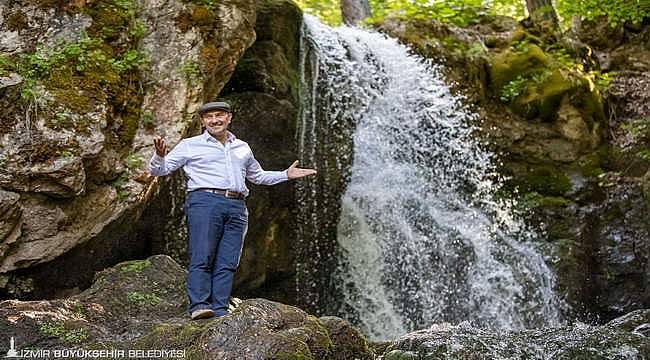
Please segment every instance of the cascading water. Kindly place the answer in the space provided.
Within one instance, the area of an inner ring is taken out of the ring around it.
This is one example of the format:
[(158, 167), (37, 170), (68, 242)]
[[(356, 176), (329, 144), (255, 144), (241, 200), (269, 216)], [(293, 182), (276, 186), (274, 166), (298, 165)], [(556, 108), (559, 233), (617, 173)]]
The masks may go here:
[[(468, 320), (480, 326), (508, 329), (560, 325), (565, 304), (553, 293), (554, 277), (534, 244), (538, 236), (515, 219), (509, 203), (494, 198), (500, 184), (493, 165), (494, 159), (473, 137), (475, 118), (450, 91), (442, 79), (439, 68), (412, 54), (395, 40), (378, 33), (347, 27), (332, 29), (306, 15), (303, 40), (302, 132), (298, 140), (303, 162), (317, 165), (320, 179), (306, 182), (300, 190), (303, 211), (299, 220), (303, 254), (299, 260), (299, 292), (312, 294), (308, 302), (352, 321), (373, 339), (386, 339), (442, 321), (457, 322)], [(346, 182), (334, 197), (326, 185), (331, 181)], [(352, 138), (351, 149), (336, 147), (346, 135)], [(336, 232), (336, 245), (322, 246), (332, 240), (328, 234)], [(327, 271), (314, 271), (328, 260)]]

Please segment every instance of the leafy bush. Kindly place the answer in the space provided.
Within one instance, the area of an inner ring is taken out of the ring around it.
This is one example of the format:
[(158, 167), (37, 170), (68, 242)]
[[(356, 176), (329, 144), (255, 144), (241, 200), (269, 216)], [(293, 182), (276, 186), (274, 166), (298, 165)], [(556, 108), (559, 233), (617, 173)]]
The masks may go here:
[(646, 0), (559, 0), (556, 4), (557, 10), (561, 17), (565, 19), (565, 22), (569, 22), (572, 16), (578, 16), (583, 19), (592, 20), (602, 16), (606, 16), (610, 25), (613, 27), (625, 22), (629, 22), (637, 24), (643, 21), (643, 19), (650, 16), (650, 3)]
[(486, 2), (479, 0), (464, 0), (430, 1), (395, 0), (370, 0), (373, 16), (368, 22), (378, 21), (384, 18), (386, 15), (393, 14), (401, 17), (413, 19), (435, 19), (442, 22), (455, 24), (461, 26), (466, 26), (476, 21), (480, 15), (486, 14), (489, 9)]

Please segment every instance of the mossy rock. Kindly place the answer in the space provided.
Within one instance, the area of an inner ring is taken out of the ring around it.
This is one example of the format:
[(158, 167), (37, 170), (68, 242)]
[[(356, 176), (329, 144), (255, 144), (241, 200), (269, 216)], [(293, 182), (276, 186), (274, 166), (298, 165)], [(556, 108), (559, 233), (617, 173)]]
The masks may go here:
[(522, 74), (526, 74), (535, 71), (540, 71), (548, 66), (550, 59), (538, 45), (530, 44), (519, 51), (512, 49), (508, 49), (495, 55), (491, 60), (490, 76), (491, 80), (491, 87), (496, 94), (509, 82), (513, 80)]
[[(23, 301), (13, 300), (0, 302), (0, 333), (12, 333), (21, 348), (67, 348), (77, 346), (88, 349), (153, 349), (183, 352), (186, 359), (346, 359), (351, 357), (337, 357), (335, 351), (345, 354), (351, 354), (360, 359), (372, 359), (374, 355), (368, 348), (366, 339), (355, 329), (342, 319), (319, 319), (295, 307), (263, 299), (249, 299), (231, 307), (229, 314), (223, 317), (190, 321), (186, 312), (185, 271), (167, 255), (156, 255), (142, 261), (124, 262), (104, 271), (92, 287), (71, 298), (46, 301)], [(340, 335), (357, 334), (342, 341)], [(146, 294), (157, 294), (155, 298)]]
[(510, 181), (508, 184), (517, 188), (520, 192), (527, 193), (536, 193), (542, 196), (561, 196), (570, 190), (571, 190), (572, 186), (571, 182), (567, 175), (560, 171), (550, 166), (543, 166), (531, 169), (525, 174), (520, 175)]

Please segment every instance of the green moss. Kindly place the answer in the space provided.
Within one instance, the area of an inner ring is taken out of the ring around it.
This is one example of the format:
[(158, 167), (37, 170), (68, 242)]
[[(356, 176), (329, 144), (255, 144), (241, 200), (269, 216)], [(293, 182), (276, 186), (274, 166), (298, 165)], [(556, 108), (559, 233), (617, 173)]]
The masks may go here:
[(549, 63), (549, 58), (539, 46), (531, 44), (523, 48), (522, 51), (514, 51), (509, 49), (494, 56), (491, 61), (491, 67), (490, 72), (491, 80), (491, 84), (494, 90), (498, 92), (509, 82), (513, 80), (519, 75), (528, 73), (545, 68)]
[(123, 263), (120, 267), (120, 271), (125, 272), (134, 272), (138, 273), (152, 265), (151, 264), (150, 260), (133, 260), (135, 261), (130, 261)]
[(543, 207), (547, 208), (552, 207), (562, 207), (571, 204), (571, 201), (563, 197), (555, 196), (544, 196), (536, 192), (526, 193), (522, 198), (523, 205), (529, 208), (534, 208)]
[(598, 150), (582, 157), (577, 161), (578, 169), (583, 176), (591, 177), (595, 177), (600, 175), (605, 172), (603, 168), (606, 164), (603, 159), (603, 157), (607, 157), (605, 147)]
[(389, 360), (413, 360), (420, 359), (420, 356), (416, 353), (409, 351), (395, 350), (393, 350), (384, 355), (384, 359)]
[(161, 298), (154, 294), (147, 294), (135, 291), (127, 293), (127, 299), (129, 302), (139, 306), (146, 306), (144, 305), (154, 306), (158, 305), (162, 301)]
[(283, 351), (275, 353), (272, 358), (278, 360), (315, 360), (308, 348), (305, 349), (298, 349), (295, 351), (287, 352)]
[(526, 193), (537, 193), (546, 196), (560, 196), (570, 190), (572, 186), (569, 178), (564, 173), (549, 166), (550, 167), (541, 167), (533, 169), (526, 174), (510, 180), (509, 184), (519, 189), (519, 192)]
[(568, 79), (557, 69), (550, 73), (538, 87), (540, 116), (546, 120), (554, 119), (563, 96), (574, 88), (574, 84)]
[(185, 349), (185, 359), (191, 360), (198, 359), (204, 359), (203, 353), (201, 349), (201, 338), (213, 322), (219, 320), (212, 320), (198, 323), (192, 322), (181, 325), (173, 324), (158, 324), (147, 334), (139, 338), (135, 343), (134, 348), (144, 349), (144, 348), (167, 349)]
[(0, 53), (0, 76), (6, 76), (15, 71), (16, 69), (16, 65), (14, 61), (10, 58), (8, 56), (2, 55)]
[(179, 67), (179, 71), (185, 76), (186, 80), (190, 83), (195, 83), (202, 80), (203, 77), (200, 66), (197, 62), (189, 61), (184, 63)]

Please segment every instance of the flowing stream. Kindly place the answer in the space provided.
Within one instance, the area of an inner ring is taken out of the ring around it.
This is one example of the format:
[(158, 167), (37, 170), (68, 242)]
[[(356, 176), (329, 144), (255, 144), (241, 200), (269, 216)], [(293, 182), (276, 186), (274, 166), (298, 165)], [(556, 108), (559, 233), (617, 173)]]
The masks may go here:
[[(408, 48), (381, 34), (361, 29), (344, 27), (333, 29), (321, 24), (314, 18), (306, 15), (302, 51), (302, 116), (298, 141), (303, 163), (318, 165), (320, 179), (305, 183), (299, 191), (304, 210), (301, 214), (299, 234), (304, 252), (298, 265), (299, 290), (313, 295), (305, 301), (327, 308), (324, 312), (347, 318), (373, 340), (387, 339), (437, 323), (470, 321), (474, 325), (500, 329), (518, 329), (562, 324), (565, 305), (553, 291), (555, 280), (536, 244), (544, 239), (516, 218), (511, 202), (495, 197), (501, 183), (495, 171), (494, 155), (483, 148), (473, 135), (477, 118), (445, 84), (439, 67), (413, 54)], [(330, 264), (327, 271), (316, 270), (323, 264)]]

